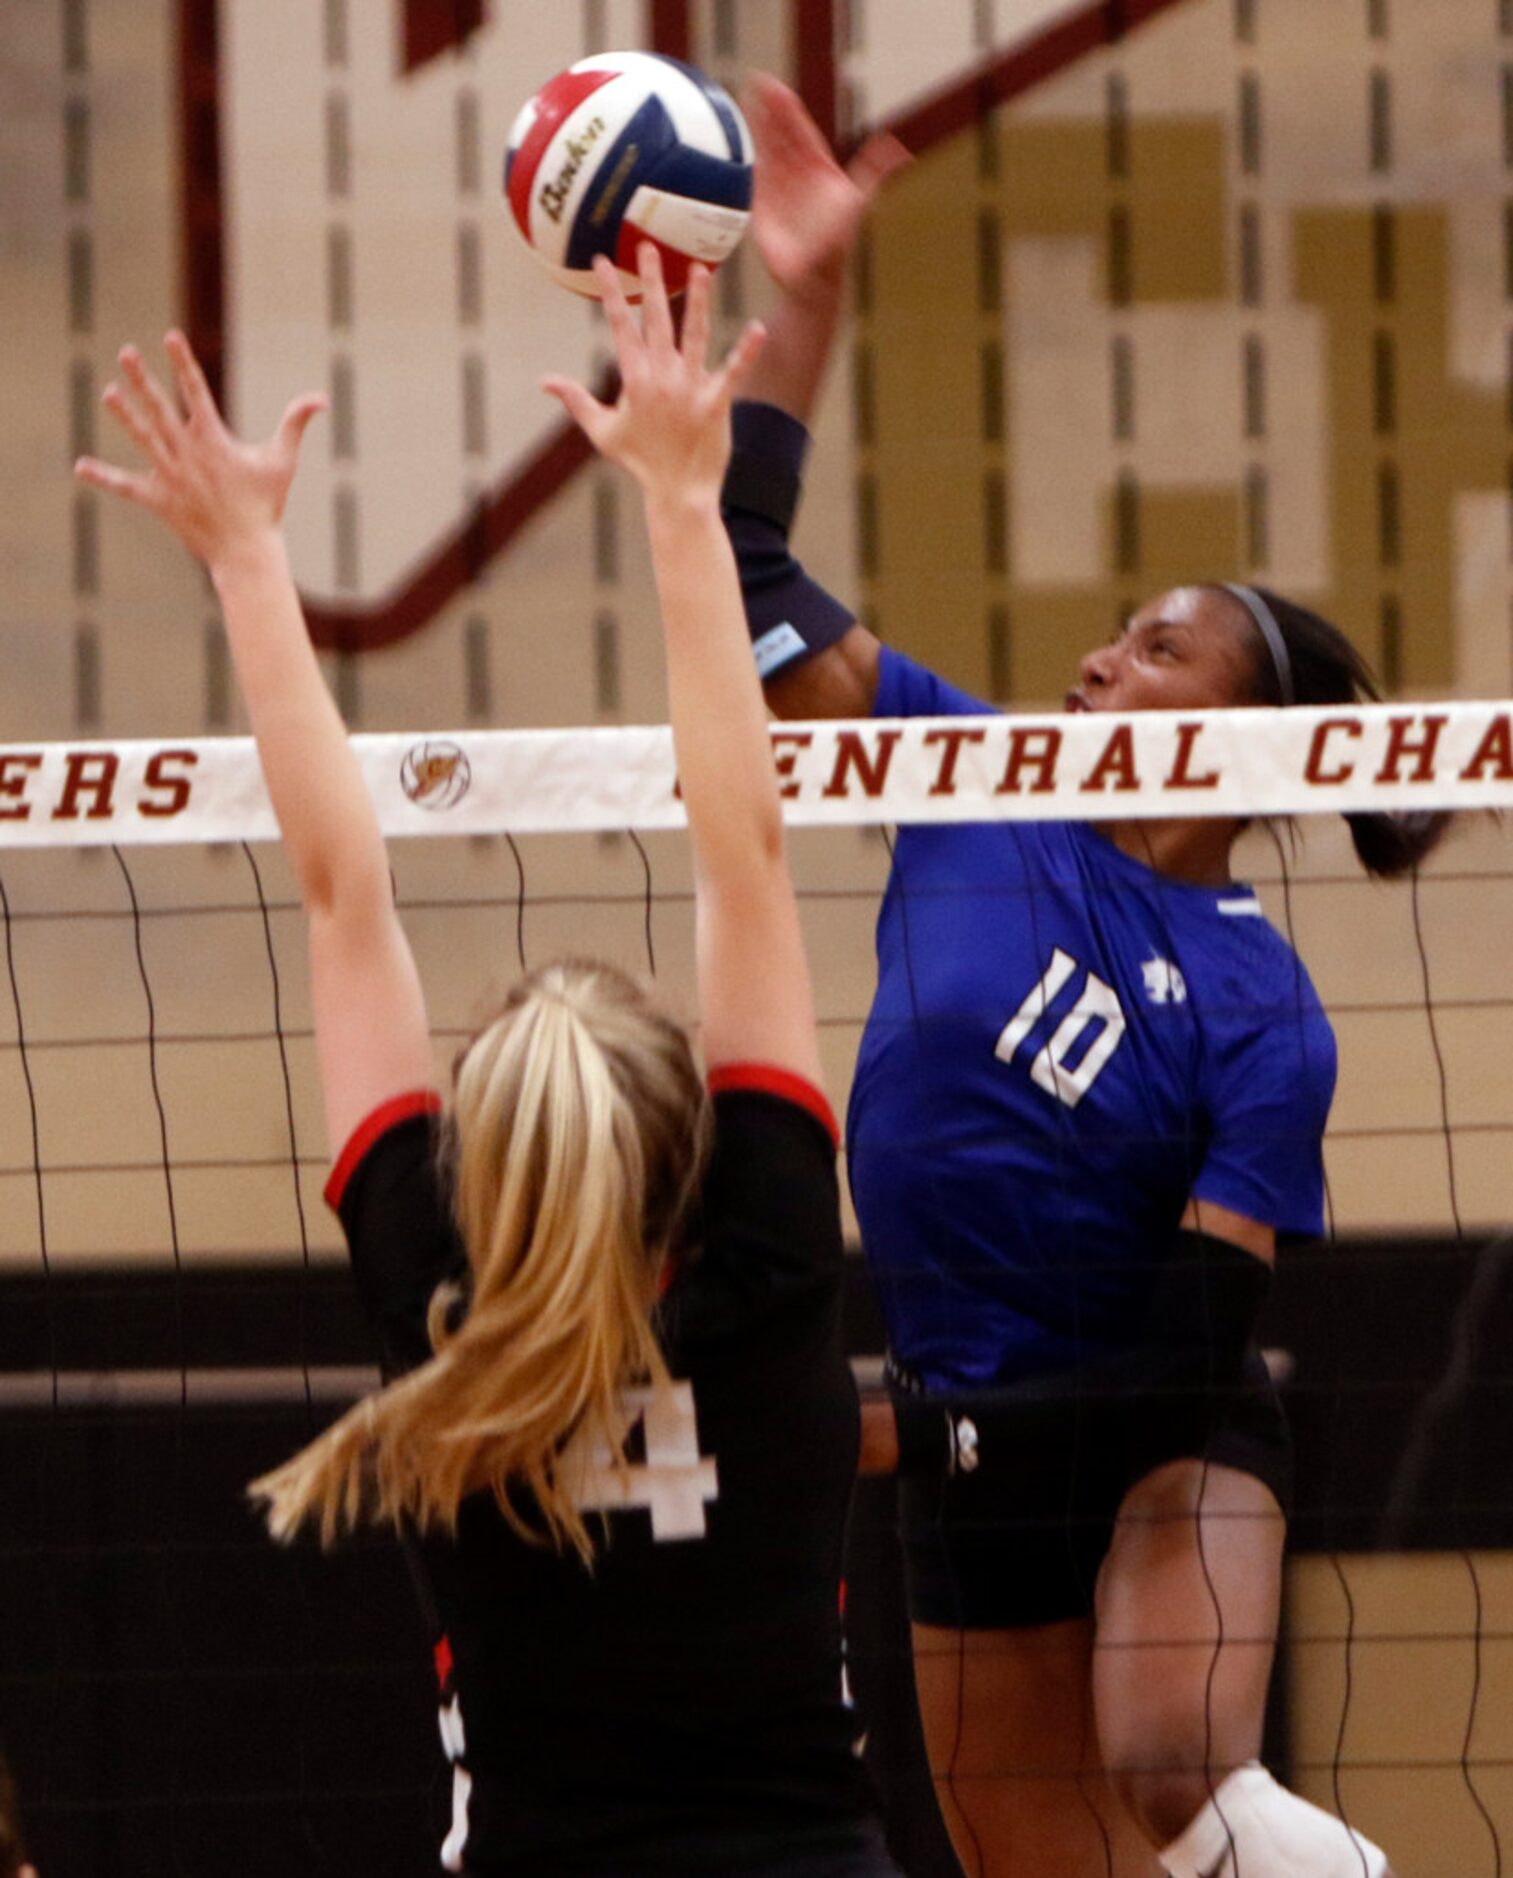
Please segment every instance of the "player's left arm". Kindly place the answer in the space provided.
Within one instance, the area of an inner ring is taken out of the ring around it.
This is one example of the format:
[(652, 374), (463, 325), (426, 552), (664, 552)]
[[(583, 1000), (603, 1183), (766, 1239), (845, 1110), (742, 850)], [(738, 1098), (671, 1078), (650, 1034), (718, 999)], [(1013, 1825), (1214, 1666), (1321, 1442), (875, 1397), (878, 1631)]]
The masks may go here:
[(1259, 989), (1253, 1010), (1208, 1021), (1200, 1093), (1209, 1137), (1181, 1221), (1183, 1229), (1231, 1244), (1271, 1265), (1279, 1236), (1310, 1237), (1322, 1229), (1324, 1180), (1322, 1145), (1336, 1079), (1337, 1057), (1332, 1029), (1301, 966), (1294, 958), (1292, 987), (1274, 997)]
[(177, 396), (161, 385), (133, 346), (120, 353), (122, 379), (108, 386), (103, 401), (146, 458), (146, 470), (131, 472), (85, 457), (75, 467), (79, 479), (130, 500), (159, 518), (207, 568), (223, 610), (231, 652), (271, 799), (308, 918), (312, 1000), (329, 1139), (335, 1152), (380, 1101), (430, 1081), (431, 1055), (425, 1003), (413, 959), (396, 911), (386, 851), (373, 806), (310, 641), (289, 565), (281, 521), (305, 428), (326, 401), (310, 394), (291, 402), (274, 436), (262, 445), (245, 444), (227, 429), (186, 338), (174, 331), (165, 339)]
[(1207, 1235), (1235, 1246), (1270, 1266), (1274, 1264), (1276, 1252), (1276, 1233), (1274, 1227), (1227, 1207), (1192, 1196), (1188, 1202), (1181, 1221), (1182, 1230)]

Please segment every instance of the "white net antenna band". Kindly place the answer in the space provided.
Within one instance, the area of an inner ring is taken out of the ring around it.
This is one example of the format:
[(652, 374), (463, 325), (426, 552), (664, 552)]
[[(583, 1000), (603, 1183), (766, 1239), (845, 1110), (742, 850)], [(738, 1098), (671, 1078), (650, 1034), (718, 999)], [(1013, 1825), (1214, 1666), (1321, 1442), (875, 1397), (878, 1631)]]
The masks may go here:
[[(1101, 819), (1513, 808), (1513, 703), (1503, 701), (1411, 706), (856, 720), (773, 725), (772, 743), (787, 819), (800, 827), (977, 820)], [(684, 825), (669, 728), (655, 726), (357, 736), (352, 739), (387, 836), (670, 829)], [(0, 750), (0, 848), (275, 839), (277, 831), (251, 738), (42, 744)]]

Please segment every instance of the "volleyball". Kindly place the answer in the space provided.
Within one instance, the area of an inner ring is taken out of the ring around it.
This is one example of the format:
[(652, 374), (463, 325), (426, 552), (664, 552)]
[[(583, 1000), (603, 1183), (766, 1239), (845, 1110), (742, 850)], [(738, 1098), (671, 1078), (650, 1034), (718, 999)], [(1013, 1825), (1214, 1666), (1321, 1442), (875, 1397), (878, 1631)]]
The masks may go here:
[(617, 51), (584, 59), (551, 79), (520, 111), (509, 135), (503, 186), (512, 217), (536, 259), (555, 280), (579, 294), (598, 297), (592, 262), (602, 253), (616, 263), (632, 298), (638, 293), (637, 252), (643, 240), (656, 243), (670, 290), (681, 291), (694, 261), (718, 267), (737, 247), (749, 219), (753, 185), (753, 144), (746, 122), (729, 92), (693, 67), (659, 54)]

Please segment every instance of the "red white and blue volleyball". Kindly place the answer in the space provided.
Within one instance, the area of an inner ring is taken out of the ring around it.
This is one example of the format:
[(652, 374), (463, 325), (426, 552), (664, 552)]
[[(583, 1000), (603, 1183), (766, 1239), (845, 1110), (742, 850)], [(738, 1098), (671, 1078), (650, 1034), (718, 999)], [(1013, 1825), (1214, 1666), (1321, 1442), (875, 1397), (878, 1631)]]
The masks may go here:
[(503, 186), (514, 221), (539, 262), (555, 280), (580, 294), (598, 296), (592, 262), (601, 253), (616, 263), (631, 297), (635, 297), (638, 250), (645, 240), (657, 244), (670, 290), (680, 292), (695, 260), (715, 268), (735, 250), (749, 221), (753, 186), (753, 145), (744, 117), (726, 90), (693, 67), (662, 55), (634, 51), (602, 54), (579, 62), (550, 80), (521, 110), (510, 132)]

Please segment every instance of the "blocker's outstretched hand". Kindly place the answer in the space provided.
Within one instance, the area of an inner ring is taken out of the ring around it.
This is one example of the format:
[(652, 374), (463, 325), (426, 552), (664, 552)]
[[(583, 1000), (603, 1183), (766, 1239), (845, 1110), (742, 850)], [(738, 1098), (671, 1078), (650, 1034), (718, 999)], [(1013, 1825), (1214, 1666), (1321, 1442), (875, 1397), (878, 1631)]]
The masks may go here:
[(676, 335), (659, 253), (651, 242), (642, 243), (637, 261), (643, 289), (640, 322), (627, 299), (614, 266), (602, 256), (595, 264), (622, 379), (621, 397), (610, 407), (573, 379), (553, 377), (543, 380), (543, 389), (559, 399), (601, 454), (630, 470), (650, 500), (717, 498), (730, 449), (730, 405), (764, 344), (765, 331), (757, 321), (749, 324), (721, 366), (709, 366), (711, 279), (709, 270), (697, 264), (690, 271), (681, 339)]
[(107, 385), (102, 401), (147, 459), (146, 471), (129, 471), (88, 456), (78, 460), (74, 471), (79, 480), (130, 500), (160, 518), (192, 553), (213, 569), (238, 548), (278, 528), (298, 462), (300, 443), (308, 423), (327, 403), (321, 394), (305, 394), (291, 402), (271, 439), (257, 446), (242, 442), (224, 424), (200, 365), (182, 332), (168, 332), (164, 344), (173, 370), (177, 399), (158, 381), (134, 346), (124, 346), (119, 355), (122, 378)]
[(771, 277), (786, 293), (802, 295), (810, 286), (831, 284), (841, 274), (873, 197), (889, 176), (912, 160), (907, 148), (889, 132), (868, 137), (847, 167), (840, 164), (798, 94), (774, 77), (760, 73), (752, 78), (742, 96), (756, 149), (752, 235)]
[(710, 368), (710, 277), (702, 266), (691, 269), (681, 340), (676, 336), (658, 252), (648, 242), (637, 256), (643, 296), (639, 323), (610, 264), (596, 266), (622, 378), (621, 396), (612, 408), (569, 379), (544, 380), (602, 454), (629, 469), (642, 485), (666, 657), (668, 708), (694, 863), (698, 1005), (705, 1059), (713, 1065), (759, 1061), (819, 1084), (821, 1074), (807, 965), (784, 849), (780, 805), (765, 712), (741, 602), (735, 561), (718, 503), (730, 446), (730, 405), (766, 337), (761, 326), (749, 325), (723, 364)]
[(171, 392), (155, 378), (133, 346), (120, 351), (121, 380), (108, 386), (103, 401), (146, 458), (146, 469), (129, 471), (86, 457), (75, 466), (80, 480), (120, 495), (153, 513), (206, 565), (221, 602), (228, 642), (275, 815), (308, 918), (311, 999), (328, 1135), (333, 1145), (347, 1142), (359, 1124), (391, 1096), (426, 1086), (432, 1064), (425, 998), (396, 908), (378, 815), (315, 656), (280, 525), (306, 427), (326, 401), (313, 393), (294, 399), (268, 442), (247, 445), (227, 428), (186, 338), (172, 331), (164, 341), (175, 381)]

